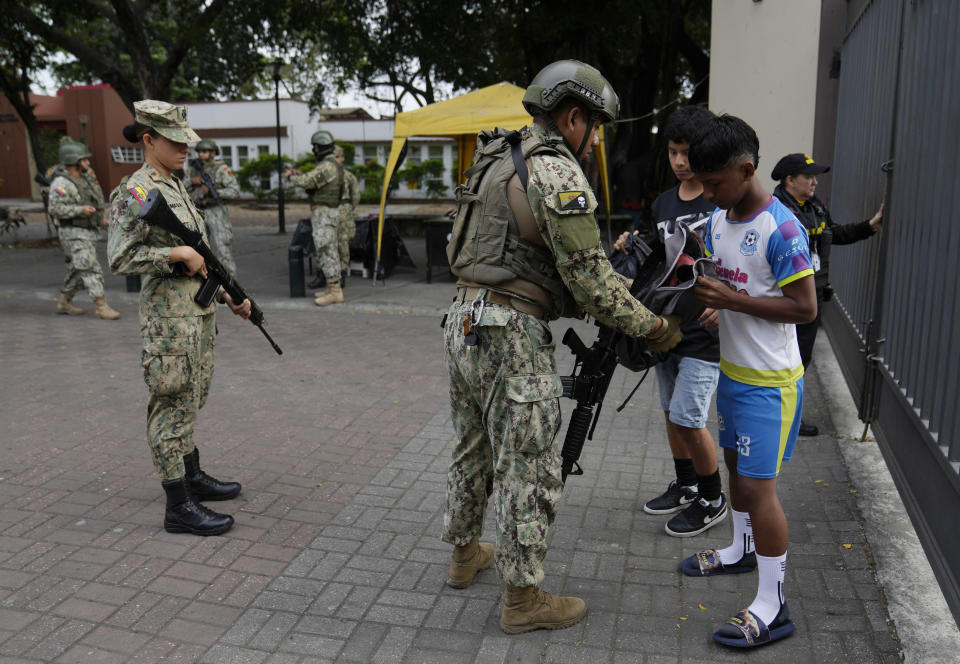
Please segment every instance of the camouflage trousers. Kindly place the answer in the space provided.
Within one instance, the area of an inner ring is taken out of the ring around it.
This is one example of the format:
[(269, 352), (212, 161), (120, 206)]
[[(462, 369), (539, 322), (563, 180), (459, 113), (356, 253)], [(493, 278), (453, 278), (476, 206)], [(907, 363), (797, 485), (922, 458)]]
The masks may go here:
[(313, 209), (311, 215), (312, 232), (317, 254), (317, 267), (325, 276), (328, 284), (339, 284), (341, 272), (338, 238), (339, 215), (337, 208), (321, 206)]
[(471, 309), (470, 301), (451, 305), (444, 330), (445, 356), (449, 375), (452, 418), (456, 439), (448, 472), (442, 540), (450, 544), (464, 545), (481, 535), (488, 498), (492, 495), (497, 526), (495, 565), (504, 582), (517, 586), (539, 585), (543, 579), (543, 561), (547, 552), (546, 538), (562, 494), (561, 465), (557, 436), (561, 421), (558, 397), (563, 393), (554, 358), (555, 345), (547, 325), (529, 315), (495, 304), (486, 304), (477, 327), (478, 344), (466, 346), (462, 326)]
[(184, 476), (183, 455), (192, 452), (194, 448), (193, 432), (198, 412), (205, 403), (213, 375), (216, 328), (214, 313), (201, 316), (164, 318), (160, 317), (141, 317), (141, 334), (143, 341), (142, 362), (145, 382), (150, 392), (147, 413), (147, 437), (154, 464), (162, 480), (177, 479)]
[(95, 299), (104, 296), (103, 274), (96, 252), (97, 231), (89, 231), (92, 238), (84, 237), (78, 237), (80, 229), (69, 229), (58, 230), (60, 243), (63, 249), (66, 268), (66, 274), (61, 292), (69, 295), (85, 288), (89, 290), (91, 297)]
[(338, 242), (341, 270), (349, 270), (350, 258), (350, 244), (356, 233), (356, 226), (354, 214), (354, 209), (352, 205), (341, 205), (338, 209), (339, 213), (338, 232)]
[(210, 247), (214, 254), (232, 275), (236, 275), (236, 265), (232, 251), (233, 231), (226, 206), (215, 206), (204, 209), (205, 224), (210, 243)]

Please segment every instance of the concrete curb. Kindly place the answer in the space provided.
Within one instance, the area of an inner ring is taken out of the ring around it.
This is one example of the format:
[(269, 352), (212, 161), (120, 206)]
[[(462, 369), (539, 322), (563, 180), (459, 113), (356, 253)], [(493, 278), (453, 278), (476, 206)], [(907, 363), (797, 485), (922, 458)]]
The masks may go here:
[(857, 490), (857, 504), (863, 516), (865, 534), (875, 561), (877, 578), (883, 587), (890, 615), (900, 640), (904, 661), (909, 664), (922, 663), (956, 662), (960, 648), (960, 631), (955, 623), (900, 497), (875, 438), (869, 434), (865, 442), (860, 442), (863, 426), (826, 334), (820, 334), (816, 344), (816, 373), (828, 402), (838, 444), (853, 484)]

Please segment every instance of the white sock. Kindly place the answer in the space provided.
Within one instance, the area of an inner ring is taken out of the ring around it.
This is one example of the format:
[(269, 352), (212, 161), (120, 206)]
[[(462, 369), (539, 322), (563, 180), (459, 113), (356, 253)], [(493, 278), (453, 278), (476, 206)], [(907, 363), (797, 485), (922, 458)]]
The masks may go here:
[(780, 556), (768, 557), (757, 554), (758, 572), (759, 580), (757, 594), (753, 602), (748, 608), (753, 613), (768, 626), (776, 617), (784, 601), (783, 592), (787, 552)]
[(732, 544), (726, 548), (719, 550), (720, 561), (725, 565), (734, 564), (741, 560), (745, 554), (754, 552), (754, 543), (752, 526), (749, 513), (731, 509), (734, 529)]

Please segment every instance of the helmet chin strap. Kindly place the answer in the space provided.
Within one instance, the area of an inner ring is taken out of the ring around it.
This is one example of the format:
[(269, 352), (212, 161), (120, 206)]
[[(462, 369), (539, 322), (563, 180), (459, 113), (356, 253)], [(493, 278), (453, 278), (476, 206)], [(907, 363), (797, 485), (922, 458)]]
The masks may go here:
[(574, 148), (560, 129), (552, 114), (548, 113), (546, 115), (547, 124), (550, 129), (562, 137), (565, 144), (578, 161), (582, 158), (582, 153), (586, 146), (592, 135), (592, 129), (595, 115), (592, 111), (588, 111), (586, 117), (587, 128), (578, 149), (574, 150)]

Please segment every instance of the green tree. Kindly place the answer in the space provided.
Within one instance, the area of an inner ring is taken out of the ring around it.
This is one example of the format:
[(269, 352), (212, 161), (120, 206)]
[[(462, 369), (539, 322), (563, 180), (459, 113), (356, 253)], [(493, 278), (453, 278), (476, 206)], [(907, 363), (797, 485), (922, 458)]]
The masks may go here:
[(47, 52), (43, 45), (30, 37), (22, 25), (15, 21), (0, 33), (0, 91), (8, 100), (25, 125), (35, 164), (38, 173), (43, 173), (48, 165), (55, 162), (49, 161), (38, 131), (34, 108), (30, 99), (31, 83), (37, 71), (43, 68)]
[(0, 0), (0, 10), (28, 33), (34, 42), (71, 55), (76, 59), (53, 68), (61, 83), (101, 81), (110, 84), (131, 110), (134, 101), (144, 98), (187, 100), (208, 99), (215, 94), (252, 93), (257, 83), (265, 81), (265, 58), (250, 48), (251, 44), (273, 49), (284, 40), (280, 25), (285, 21), (289, 3), (216, 0), (201, 3), (190, 0), (160, 0), (153, 2), (134, 0), (88, 0), (84, 2), (69, 0)]

